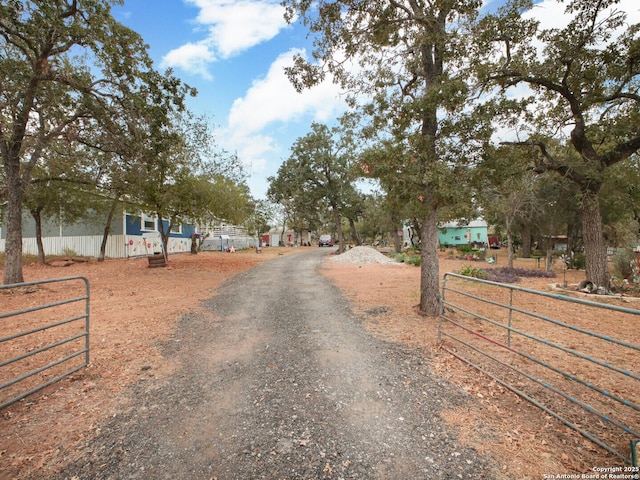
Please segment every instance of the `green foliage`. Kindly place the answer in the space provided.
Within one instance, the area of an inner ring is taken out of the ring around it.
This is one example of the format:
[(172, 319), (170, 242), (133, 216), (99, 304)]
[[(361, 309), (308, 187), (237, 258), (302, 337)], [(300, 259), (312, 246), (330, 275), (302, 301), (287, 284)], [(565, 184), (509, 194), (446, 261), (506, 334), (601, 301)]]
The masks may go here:
[(461, 267), (459, 274), (461, 275), (481, 279), (487, 279), (487, 274), (483, 269), (466, 264)]
[(575, 253), (573, 256), (573, 268), (579, 270), (584, 270), (586, 265), (586, 256), (582, 253)]
[(459, 245), (455, 247), (457, 251), (461, 253), (462, 254), (471, 254), (475, 251), (473, 249), (470, 245), (466, 245), (462, 244), (464, 245)]
[(389, 257), (396, 260), (401, 263), (403, 263), (405, 260), (405, 254), (403, 253), (391, 252), (390, 254), (389, 252)]
[(635, 275), (634, 266), (637, 265), (636, 260), (636, 256), (631, 248), (623, 248), (625, 249), (620, 249), (612, 256), (612, 262), (614, 269), (614, 274), (619, 278), (633, 281)]
[(421, 265), (421, 257), (417, 255), (407, 255), (405, 258), (405, 263), (412, 265), (419, 266)]
[(388, 255), (394, 259), (401, 263), (405, 263), (409, 265), (414, 265), (418, 266), (423, 262), (419, 255), (414, 254), (409, 252), (399, 253), (392, 252)]
[(417, 266), (421, 265), (421, 256), (409, 252), (399, 253), (393, 252), (388, 255), (399, 262)]
[[(532, 0), (507, 4), (480, 20), (472, 57), (481, 83), (488, 88), (499, 88), (504, 102), (495, 108), (496, 118), (511, 126), (517, 125), (521, 140), (509, 143), (529, 158), (531, 171), (537, 173), (552, 172), (573, 183), (579, 196), (585, 245), (587, 273), (595, 283), (606, 287), (609, 281), (606, 254), (601, 192), (607, 190), (606, 184), (609, 171), (617, 164), (629, 161), (640, 149), (640, 100), (637, 95), (638, 69), (628, 67), (637, 57), (639, 24), (628, 25), (628, 14), (623, 10), (614, 8), (618, 1), (574, 0), (565, 2), (570, 21), (561, 28), (541, 29), (537, 22), (523, 13), (535, 6)], [(499, 108), (510, 101), (512, 90), (523, 84), (529, 86), (531, 95), (513, 109)], [(609, 202), (621, 205), (634, 195), (622, 188), (619, 195), (609, 188)], [(557, 141), (558, 132), (569, 131), (571, 141), (564, 145)], [(628, 187), (633, 184), (637, 172), (627, 178), (619, 177)], [(525, 108), (527, 103), (536, 109)]]
[(298, 230), (319, 222), (319, 218), (328, 213), (332, 214), (333, 226), (338, 235), (339, 249), (344, 249), (341, 218), (347, 211), (355, 218), (361, 207), (360, 196), (354, 186), (353, 153), (352, 139), (349, 134), (338, 128), (331, 128), (314, 122), (309, 133), (297, 139), (291, 150), (291, 156), (280, 166), (276, 177), (269, 177), (268, 197), (274, 202), (284, 206), (287, 225)]
[[(71, 189), (61, 186), (74, 184), (100, 190), (117, 199), (125, 193), (135, 194), (140, 191), (137, 180), (150, 177), (150, 162), (167, 161), (167, 143), (173, 148), (177, 135), (172, 129), (171, 115), (184, 110), (184, 98), (196, 92), (168, 72), (161, 74), (154, 70), (143, 39), (135, 32), (117, 22), (111, 13), (112, 0), (68, 1), (30, 0), (5, 2), (0, 5), (0, 71), (3, 80), (0, 95), (0, 130), (3, 134), (2, 165), (0, 191), (6, 191), (7, 237), (4, 283), (22, 282), (22, 261), (20, 245), (22, 240), (21, 217), (24, 206), (33, 211), (41, 211), (46, 207), (65, 206), (69, 218), (77, 214), (77, 206), (84, 202), (71, 199)], [(86, 200), (87, 191), (74, 191)], [(52, 189), (53, 182), (60, 183)]]

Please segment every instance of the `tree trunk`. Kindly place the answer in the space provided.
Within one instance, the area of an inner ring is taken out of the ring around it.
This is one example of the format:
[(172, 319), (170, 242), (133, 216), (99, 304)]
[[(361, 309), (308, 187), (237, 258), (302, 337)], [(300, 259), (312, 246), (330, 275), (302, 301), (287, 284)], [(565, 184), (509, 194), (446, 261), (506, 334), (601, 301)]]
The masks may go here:
[(598, 197), (597, 193), (587, 191), (583, 193), (581, 204), (582, 225), (586, 265), (586, 279), (594, 283), (597, 287), (602, 287), (608, 290), (610, 286), (610, 279), (607, 262), (606, 247), (602, 230), (602, 219), (599, 207)]
[(521, 234), (522, 240), (522, 258), (531, 258), (531, 229), (529, 224), (525, 223), (522, 228)]
[(7, 190), (7, 233), (5, 247), (5, 261), (3, 279), (4, 284), (22, 283), (24, 280), (22, 269), (22, 210), (24, 190), (22, 182), (20, 178), (20, 163), (18, 159), (15, 161), (4, 161)]
[[(420, 236), (422, 231), (422, 227), (419, 223), (417, 218), (413, 217), (412, 222), (413, 227), (410, 234), (411, 244), (411, 246), (414, 246), (420, 248)], [(419, 237), (417, 243), (415, 240), (416, 234), (420, 234), (417, 236)]]
[(283, 223), (280, 238), (278, 247), (279, 246), (284, 246), (284, 236), (286, 228), (286, 222), (287, 224), (286, 218), (285, 221)]
[(507, 242), (507, 253), (508, 267), (513, 268), (514, 255), (513, 246), (513, 238), (511, 228), (512, 223), (510, 218), (508, 215), (505, 221), (506, 232)]
[(119, 198), (114, 198), (109, 212), (107, 218), (103, 234), (99, 255), (97, 260), (100, 262), (104, 261), (106, 252), (106, 247), (108, 239), (110, 233), (110, 229), (115, 211)]
[(341, 226), (341, 218), (339, 210), (334, 206), (332, 206), (334, 220), (337, 232), (338, 240), (338, 253), (344, 253), (345, 249), (344, 248), (344, 239)]
[(546, 271), (550, 272), (553, 271), (553, 250), (550, 246), (547, 250), (546, 257), (546, 263), (545, 267)]
[(356, 246), (360, 246), (362, 242), (361, 241), (358, 235), (354, 219), (352, 218), (348, 218), (350, 228), (350, 232), (351, 238), (354, 243)]
[(437, 219), (436, 210), (434, 209), (422, 220), (421, 233), (421, 256), (420, 313), (427, 316), (435, 317), (439, 316), (440, 300), (439, 281), (438, 236)]
[(513, 268), (514, 257), (513, 244), (513, 240), (512, 235), (508, 230), (506, 234), (507, 238), (507, 254), (508, 266), (509, 268)]
[(393, 230), (394, 248), (395, 253), (401, 253), (402, 251), (402, 246), (403, 248), (402, 241), (403, 239), (400, 238), (397, 233), (398, 229), (398, 225), (400, 225), (400, 223), (395, 215), (391, 215), (391, 222)]
[(577, 241), (579, 229), (577, 224), (572, 221), (570, 221), (567, 226), (567, 251), (566, 253), (569, 260), (568, 268), (573, 269), (574, 267), (573, 263), (574, 259), (574, 253), (576, 249), (577, 245)]
[(397, 229), (393, 229), (392, 235), (394, 246), (394, 251), (397, 253), (401, 253), (402, 249), (402, 238), (398, 233)]
[(38, 255), (38, 263), (42, 265), (46, 263), (44, 248), (42, 240), (42, 225), (41, 212), (44, 207), (40, 206), (30, 210), (35, 223), (35, 230), (36, 240)]
[(166, 262), (168, 259), (168, 243), (173, 222), (169, 222), (167, 229), (167, 232), (165, 232), (163, 224), (164, 224), (163, 218), (158, 214), (158, 226), (162, 244), (162, 252)]

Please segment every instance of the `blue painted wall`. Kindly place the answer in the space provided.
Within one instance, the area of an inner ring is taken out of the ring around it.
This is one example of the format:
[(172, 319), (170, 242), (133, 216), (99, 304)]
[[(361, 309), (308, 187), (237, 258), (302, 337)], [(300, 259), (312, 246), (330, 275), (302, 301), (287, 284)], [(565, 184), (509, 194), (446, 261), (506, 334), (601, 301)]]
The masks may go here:
[[(488, 230), (486, 225), (474, 225), (472, 223), (467, 226), (457, 226), (449, 224), (441, 227), (438, 230), (438, 236), (440, 245), (442, 246), (449, 245), (447, 246), (468, 245), (469, 243), (484, 244), (488, 244)], [(471, 239), (467, 238), (467, 233), (470, 233)]]
[[(152, 231), (146, 230), (142, 231), (142, 224), (141, 217), (137, 215), (126, 214), (126, 235), (143, 235)], [(195, 233), (195, 226), (187, 224), (182, 224), (182, 228), (181, 233), (173, 232), (169, 235), (174, 238), (190, 238), (193, 233)], [(167, 230), (169, 222), (163, 219), (163, 229)]]

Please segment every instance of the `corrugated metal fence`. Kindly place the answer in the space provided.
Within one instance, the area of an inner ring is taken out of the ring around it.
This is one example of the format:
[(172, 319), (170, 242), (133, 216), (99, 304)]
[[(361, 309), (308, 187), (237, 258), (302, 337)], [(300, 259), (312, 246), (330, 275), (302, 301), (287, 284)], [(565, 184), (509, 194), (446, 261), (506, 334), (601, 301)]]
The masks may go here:
[[(161, 250), (161, 241), (158, 233), (143, 235), (113, 235), (109, 236), (105, 252), (106, 258), (124, 258), (145, 256)], [(103, 236), (99, 235), (87, 236), (53, 237), (43, 237), (43, 247), (46, 255), (69, 255), (87, 257), (98, 257)], [(254, 248), (257, 244), (257, 238), (245, 235), (238, 235), (236, 229), (229, 229), (233, 234), (224, 239), (217, 235), (213, 235), (205, 241), (201, 249), (217, 251), (230, 246), (239, 249)], [(169, 241), (169, 253), (189, 253), (191, 246), (191, 238), (175, 238), (171, 237)], [(37, 255), (38, 251), (35, 238), (23, 238), (23, 254)], [(6, 240), (0, 238), (0, 252), (4, 252)]]
[[(90, 289), (88, 280), (84, 277), (68, 277), (0, 286), (2, 301), (0, 311), (0, 408), (3, 408), (72, 374), (89, 364), (89, 339)], [(39, 293), (46, 290), (48, 301), (38, 301)]]
[(439, 338), (442, 348), (472, 366), (627, 463), (636, 463), (636, 447), (640, 433), (640, 310), (563, 295), (539, 291), (448, 273), (443, 280)]
[[(79, 256), (94, 257), (98, 257), (103, 237), (100, 235), (89, 235), (85, 236), (51, 237), (43, 237), (43, 247), (46, 255), (61, 255), (70, 254)], [(127, 258), (127, 237), (124, 235), (113, 235), (108, 238), (105, 254), (106, 258)], [(38, 250), (35, 238), (23, 238), (22, 242), (24, 254), (38, 255)], [(0, 252), (5, 251), (5, 239), (0, 239)]]

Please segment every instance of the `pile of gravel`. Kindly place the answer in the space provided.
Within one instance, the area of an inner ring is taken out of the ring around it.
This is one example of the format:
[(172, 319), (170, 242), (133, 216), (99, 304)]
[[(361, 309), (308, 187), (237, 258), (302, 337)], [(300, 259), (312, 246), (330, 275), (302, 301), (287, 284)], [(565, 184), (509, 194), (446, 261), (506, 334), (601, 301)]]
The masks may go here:
[(331, 261), (356, 264), (391, 264), (402, 265), (402, 264), (393, 259), (389, 258), (372, 247), (364, 246), (359, 246), (351, 249), (338, 256), (331, 258)]

